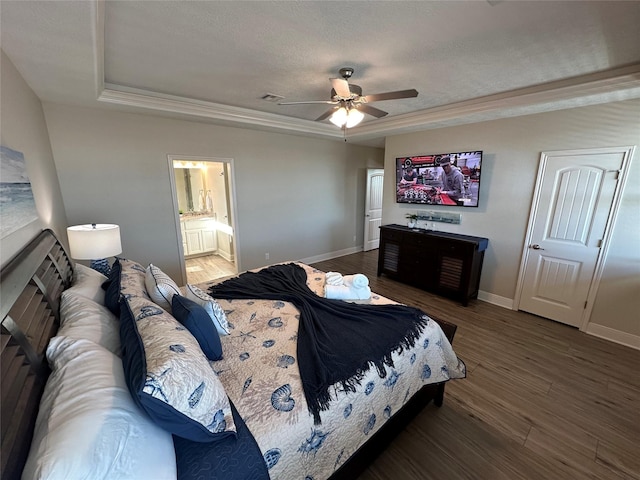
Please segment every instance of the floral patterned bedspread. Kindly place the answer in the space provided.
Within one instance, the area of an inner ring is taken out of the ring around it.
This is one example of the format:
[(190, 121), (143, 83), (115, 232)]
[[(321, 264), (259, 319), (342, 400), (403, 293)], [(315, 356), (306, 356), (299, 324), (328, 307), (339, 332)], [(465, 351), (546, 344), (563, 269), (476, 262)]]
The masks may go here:
[[(305, 479), (316, 480), (326, 479), (337, 469), (425, 384), (441, 382), (456, 378), (465, 378), (465, 364), (458, 359), (439, 325), (431, 319), (414, 347), (400, 354), (393, 354), (394, 368), (387, 368), (387, 376), (380, 379), (375, 368), (369, 371), (355, 392), (335, 391), (335, 398), (329, 411), (321, 412), (321, 425), (315, 425), (307, 407), (297, 366), (296, 351), (299, 312), (292, 304), (280, 301), (264, 300), (217, 300), (226, 312), (231, 335), (221, 337), (224, 359), (211, 363), (226, 391), (258, 443), (273, 480)], [(299, 264), (306, 270), (308, 287), (320, 296), (324, 295), (325, 273), (303, 264)], [(374, 304), (395, 303), (374, 293), (370, 301)], [(216, 281), (198, 285), (205, 291)]]

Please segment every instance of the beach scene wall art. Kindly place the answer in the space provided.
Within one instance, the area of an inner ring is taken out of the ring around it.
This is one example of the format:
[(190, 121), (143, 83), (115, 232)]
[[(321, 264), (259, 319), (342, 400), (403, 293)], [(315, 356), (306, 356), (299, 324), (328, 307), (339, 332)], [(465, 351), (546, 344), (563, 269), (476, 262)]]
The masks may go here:
[(23, 153), (11, 149), (5, 146), (0, 146), (0, 238), (3, 238), (38, 219), (38, 215), (30, 181), (27, 174), (25, 161)]

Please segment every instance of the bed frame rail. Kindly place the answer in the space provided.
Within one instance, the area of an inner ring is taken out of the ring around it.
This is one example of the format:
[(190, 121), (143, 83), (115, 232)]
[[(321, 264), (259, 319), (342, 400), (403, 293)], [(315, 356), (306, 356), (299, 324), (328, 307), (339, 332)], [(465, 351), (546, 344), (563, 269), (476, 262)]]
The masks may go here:
[(73, 267), (70, 258), (51, 230), (44, 230), (1, 270), (0, 277), (0, 310), (1, 316), (0, 349), (1, 389), (0, 419), (1, 443), (0, 478), (20, 478), (28, 454), (40, 400), (47, 379), (50, 372), (45, 355), (46, 348), (51, 337), (55, 335), (59, 322), (59, 305), (62, 291), (72, 283)]

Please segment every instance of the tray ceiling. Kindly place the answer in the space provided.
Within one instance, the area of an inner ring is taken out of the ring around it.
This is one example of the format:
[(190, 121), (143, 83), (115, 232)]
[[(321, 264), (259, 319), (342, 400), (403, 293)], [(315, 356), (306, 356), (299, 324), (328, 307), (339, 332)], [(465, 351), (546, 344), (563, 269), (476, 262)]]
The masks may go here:
[(46, 102), (124, 109), (232, 125), (341, 139), (343, 133), (327, 121), (315, 122), (328, 105), (282, 105), (262, 99), (267, 93), (287, 100), (330, 100), (330, 77), (338, 77), (338, 69), (348, 65), (356, 70), (350, 82), (361, 86), (365, 94), (416, 88), (420, 94), (415, 98), (377, 102), (373, 105), (390, 113), (379, 120), (369, 116), (347, 135), (353, 143), (381, 145), (386, 135), (592, 104), (640, 97), (640, 2), (630, 1), (545, 1), (418, 1), (303, 1), (99, 1), (2, 1), (0, 5), (2, 48), (37, 95)]

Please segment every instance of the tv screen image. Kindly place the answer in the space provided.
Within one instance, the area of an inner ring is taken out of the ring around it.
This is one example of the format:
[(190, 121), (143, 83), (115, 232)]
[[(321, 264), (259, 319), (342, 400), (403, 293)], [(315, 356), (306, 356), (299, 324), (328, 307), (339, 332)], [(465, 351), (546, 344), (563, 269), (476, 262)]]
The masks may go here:
[(478, 207), (482, 156), (483, 151), (469, 151), (426, 155), (402, 157), (396, 158), (396, 202), (400, 203), (474, 207)]

